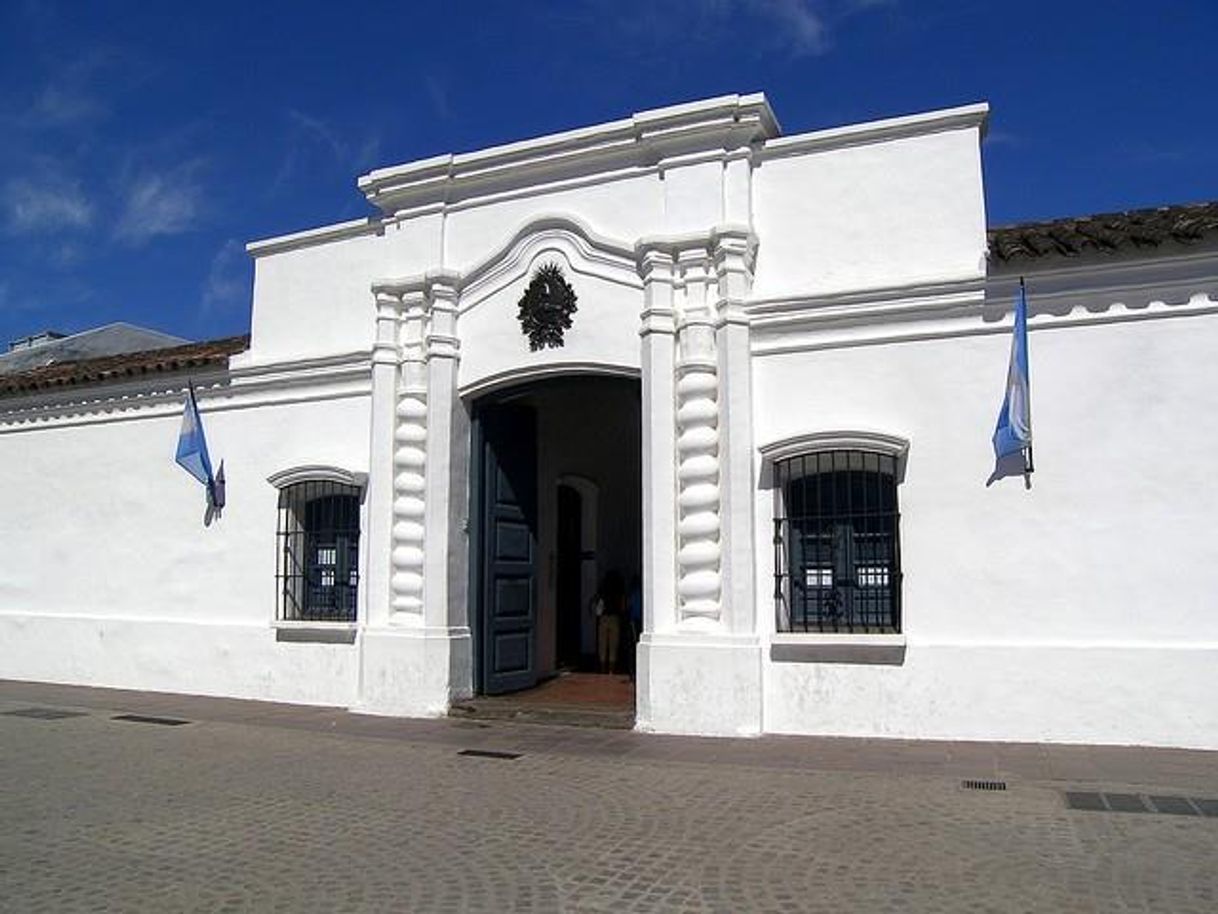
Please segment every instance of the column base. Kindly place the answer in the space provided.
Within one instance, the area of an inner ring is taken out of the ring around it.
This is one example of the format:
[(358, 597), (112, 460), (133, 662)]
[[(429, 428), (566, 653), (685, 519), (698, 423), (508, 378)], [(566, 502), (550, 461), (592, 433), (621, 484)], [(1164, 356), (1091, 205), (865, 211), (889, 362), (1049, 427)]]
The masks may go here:
[(412, 717), (433, 717), (445, 715), (454, 700), (468, 697), (472, 689), (472, 641), (468, 628), (369, 628), (362, 634), (359, 697), (352, 710), (364, 713)]
[(756, 736), (762, 731), (762, 667), (760, 641), (754, 636), (739, 636), (702, 633), (660, 635), (645, 633), (638, 646), (637, 729), (650, 732), (715, 736)]

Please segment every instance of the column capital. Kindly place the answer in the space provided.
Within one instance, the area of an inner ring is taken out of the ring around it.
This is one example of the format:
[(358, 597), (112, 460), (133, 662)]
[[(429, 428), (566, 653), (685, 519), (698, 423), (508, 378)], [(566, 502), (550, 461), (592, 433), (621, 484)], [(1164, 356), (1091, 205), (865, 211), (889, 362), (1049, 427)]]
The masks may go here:
[(373, 285), (374, 302), (377, 312), (378, 319), (382, 319), (392, 317), (394, 312), (401, 306), (401, 298), (399, 293)]
[(464, 275), (457, 271), (445, 269), (434, 269), (424, 274), (422, 283), (425, 294), (430, 304), (434, 307), (440, 302), (455, 303), (458, 298)]
[(645, 285), (657, 283), (672, 283), (674, 274), (673, 257), (671, 251), (657, 245), (648, 245), (636, 248), (636, 259), (637, 271)]
[(719, 300), (716, 308), (721, 320), (740, 320), (742, 316), (740, 304), (749, 294), (752, 287), (758, 244), (757, 236), (745, 227), (725, 226), (716, 229), (712, 235), (712, 249), (715, 273), (717, 278)]
[(374, 287), (374, 298), (376, 313), (376, 332), (371, 354), (371, 364), (396, 365), (400, 357), (397, 331), (401, 305), (400, 298), (397, 294)]
[(711, 234), (711, 249), (717, 272), (721, 272), (725, 269), (742, 269), (751, 273), (755, 264), (758, 241), (756, 234), (745, 226), (724, 225), (716, 227)]

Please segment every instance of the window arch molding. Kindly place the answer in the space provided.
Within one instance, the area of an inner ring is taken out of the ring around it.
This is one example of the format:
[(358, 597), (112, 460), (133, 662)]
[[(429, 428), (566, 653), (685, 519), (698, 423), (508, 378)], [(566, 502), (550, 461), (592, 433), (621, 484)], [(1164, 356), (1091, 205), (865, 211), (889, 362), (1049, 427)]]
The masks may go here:
[(357, 488), (363, 493), (367, 490), (368, 473), (353, 471), (332, 465), (314, 464), (307, 464), (284, 469), (270, 475), (266, 480), (277, 489), (283, 489), (302, 482), (332, 482)]
[(825, 451), (838, 450), (862, 451), (893, 457), (896, 465), (896, 484), (903, 483), (910, 444), (908, 439), (894, 434), (877, 431), (856, 429), (809, 432), (781, 439), (762, 445), (759, 449), (762, 459), (763, 479), (772, 480), (773, 465), (784, 460)]

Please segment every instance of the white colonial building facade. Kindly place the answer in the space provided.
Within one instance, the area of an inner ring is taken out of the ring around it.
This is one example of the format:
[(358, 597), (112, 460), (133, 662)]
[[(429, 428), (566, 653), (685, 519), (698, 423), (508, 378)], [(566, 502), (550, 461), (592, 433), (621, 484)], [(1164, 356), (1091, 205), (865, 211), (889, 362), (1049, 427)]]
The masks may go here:
[[(438, 715), (467, 695), (518, 690), (596, 655), (592, 594), (608, 570), (640, 581), (643, 627), (637, 649), (637, 725), (645, 730), (723, 735), (785, 733), (1218, 747), (1218, 494), (1207, 460), (1218, 439), (1218, 213), (1206, 206), (986, 231), (980, 148), (988, 109), (980, 105), (785, 137), (763, 95), (721, 97), (518, 144), (380, 169), (358, 180), (375, 216), (249, 245), (256, 266), (250, 336), (0, 374), (0, 539), (0, 677), (336, 705), (379, 714)], [(1021, 274), (1029, 285), (1035, 474), (992, 481), (991, 436), (1006, 374), (1014, 291)], [(205, 516), (201, 488), (172, 462), (187, 379), (195, 384), (214, 462), (225, 461), (229, 505)], [(541, 268), (553, 266), (576, 299), (568, 327), (554, 320), (553, 296), (527, 297)], [(533, 349), (520, 321), (530, 303), (562, 343)]]

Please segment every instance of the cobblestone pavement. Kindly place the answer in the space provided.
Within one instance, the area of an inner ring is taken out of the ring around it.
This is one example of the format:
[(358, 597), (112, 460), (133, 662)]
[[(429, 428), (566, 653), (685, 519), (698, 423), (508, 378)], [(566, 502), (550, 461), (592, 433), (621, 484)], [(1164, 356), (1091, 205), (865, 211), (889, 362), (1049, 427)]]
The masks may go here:
[[(711, 741), (499, 723), (391, 721), (316, 709), (0, 682), (0, 910), (15, 912), (133, 911), (714, 911), (1218, 911), (1218, 817), (1068, 810), (1062, 791), (1082, 789), (1218, 798), (1218, 754), (920, 743), (783, 739)], [(1007, 777), (1006, 792), (963, 790), (960, 776)], [(125, 712), (189, 720), (180, 727), (114, 719)], [(518, 759), (459, 755), (465, 749), (520, 753)], [(16, 715), (47, 710), (79, 712), (55, 719)]]

